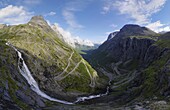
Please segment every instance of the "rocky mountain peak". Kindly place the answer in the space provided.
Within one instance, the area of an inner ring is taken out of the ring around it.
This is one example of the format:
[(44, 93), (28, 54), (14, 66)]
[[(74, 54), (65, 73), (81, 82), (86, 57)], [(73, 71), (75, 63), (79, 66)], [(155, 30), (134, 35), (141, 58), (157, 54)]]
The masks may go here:
[(28, 24), (32, 24), (43, 25), (48, 25), (48, 24), (43, 17), (44, 16), (39, 15), (37, 16), (33, 16), (29, 22), (28, 23)]
[(122, 38), (132, 36), (153, 36), (157, 34), (158, 33), (156, 33), (153, 31), (145, 27), (142, 27), (138, 25), (132, 24), (128, 24), (124, 26), (122, 27), (124, 28), (121, 28), (119, 33), (114, 37), (117, 37)]
[(129, 30), (138, 29), (142, 28), (138, 25), (134, 24), (127, 24), (123, 26), (121, 30), (127, 30), (128, 29)]

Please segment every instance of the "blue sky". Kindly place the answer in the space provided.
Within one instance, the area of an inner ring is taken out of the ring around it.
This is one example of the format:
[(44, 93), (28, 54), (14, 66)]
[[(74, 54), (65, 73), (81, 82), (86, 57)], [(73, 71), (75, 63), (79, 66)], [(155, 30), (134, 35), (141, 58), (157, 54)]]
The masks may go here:
[(51, 25), (52, 24), (56, 23), (62, 28), (66, 31), (71, 33), (72, 36), (78, 36), (83, 39), (88, 39), (94, 42), (101, 42), (105, 40), (110, 32), (114, 32), (115, 30), (119, 30), (123, 25), (128, 24), (138, 24), (142, 26), (146, 26), (157, 32), (164, 31), (170, 31), (170, 17), (169, 13), (170, 7), (170, 0), (0, 0), (0, 23), (13, 24), (19, 24), (28, 22), (32, 16), (37, 15), (43, 15), (45, 19), (49, 21)]

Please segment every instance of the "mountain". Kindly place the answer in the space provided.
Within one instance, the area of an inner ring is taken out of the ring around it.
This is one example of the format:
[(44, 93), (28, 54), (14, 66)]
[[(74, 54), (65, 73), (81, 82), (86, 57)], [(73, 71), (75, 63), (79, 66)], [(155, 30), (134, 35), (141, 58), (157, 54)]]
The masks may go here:
[[(138, 26), (139, 25), (125, 25), (120, 31), (115, 33), (111, 33), (106, 41), (96, 50), (92, 56), (93, 58), (97, 60), (99, 59), (98, 63), (100, 63), (100, 62), (104, 65), (107, 63), (117, 62), (120, 61), (124, 62), (134, 58), (138, 58), (140, 56), (141, 56), (140, 58), (144, 58), (145, 52), (151, 44), (157, 40), (158, 38), (156, 33), (152, 31), (147, 28)], [(140, 60), (143, 61), (143, 59)], [(110, 70), (112, 68), (111, 66)]]
[(66, 31), (57, 24), (53, 24), (55, 25), (51, 25), (51, 27), (55, 32), (60, 34), (59, 38), (66, 43), (72, 47), (80, 50), (86, 50), (95, 49), (99, 46), (98, 45), (89, 40), (83, 40), (78, 37), (73, 37), (73, 36), (70, 32)]
[(0, 55), (0, 98), (0, 104), (1, 108), (26, 109), (42, 107), (46, 106), (47, 103), (52, 103), (48, 100), (56, 101), (62, 103), (70, 103), (59, 100), (74, 101), (79, 96), (92, 94), (96, 89), (101, 87), (103, 85), (99, 82), (99, 77), (96, 71), (72, 48), (65, 43), (60, 40), (61, 34), (54, 31), (47, 23), (42, 16), (35, 16), (26, 24), (8, 26), (2, 25), (0, 31), (0, 46), (1, 50)]
[(115, 33), (111, 33), (106, 41), (89, 55), (85, 57), (90, 63), (100, 74), (102, 73), (106, 75), (111, 84), (110, 89), (110, 94), (105, 97), (103, 102), (112, 102), (113, 106), (116, 101), (116, 105), (138, 102), (141, 103), (145, 103), (146, 100), (152, 101), (159, 100), (164, 100), (168, 101), (170, 93), (169, 89), (170, 85), (169, 86), (170, 79), (169, 81), (170, 73), (169, 75), (170, 57), (170, 34), (166, 33), (162, 35), (158, 34), (147, 28), (136, 25), (128, 24), (123, 27), (120, 31)]

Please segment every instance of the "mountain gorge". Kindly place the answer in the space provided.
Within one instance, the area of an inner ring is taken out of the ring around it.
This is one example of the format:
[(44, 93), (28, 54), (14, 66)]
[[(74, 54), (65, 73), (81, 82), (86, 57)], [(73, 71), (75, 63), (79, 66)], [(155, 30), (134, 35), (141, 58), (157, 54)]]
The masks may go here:
[(160, 100), (162, 99), (169, 100), (169, 69), (170, 49), (169, 44), (170, 38), (169, 33), (162, 35), (156, 33), (147, 28), (136, 25), (126, 25), (118, 32), (110, 34), (107, 41), (106, 41), (96, 50), (91, 53), (85, 57), (98, 72), (99, 73), (103, 73), (109, 76), (111, 81), (110, 93), (107, 97), (107, 101), (113, 101), (118, 103), (116, 104), (124, 104), (136, 100), (134, 101), (150, 100), (150, 101), (155, 99)]
[(23, 109), (67, 109), (71, 109), (75, 110), (80, 109), (93, 109), (98, 110), (119, 108), (118, 109), (136, 109), (140, 107), (145, 110), (150, 109), (154, 109), (154, 107), (169, 109), (170, 81), (170, 33), (160, 34), (156, 33), (148, 28), (130, 24), (126, 25), (118, 32), (111, 33), (106, 41), (96, 49), (82, 56), (73, 48), (75, 46), (75, 42), (73, 42), (73, 47), (66, 41), (61, 32), (56, 28), (49, 26), (42, 16), (34, 16), (27, 24), (15, 25), (10, 26), (4, 25), (0, 25), (0, 91), (0, 109), (14, 109), (18, 110)]

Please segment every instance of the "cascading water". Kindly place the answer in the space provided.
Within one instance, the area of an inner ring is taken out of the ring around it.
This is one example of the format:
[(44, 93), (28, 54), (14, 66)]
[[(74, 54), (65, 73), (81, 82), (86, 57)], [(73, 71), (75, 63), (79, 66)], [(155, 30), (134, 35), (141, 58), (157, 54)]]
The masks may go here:
[(86, 97), (78, 97), (76, 101), (72, 102), (65, 101), (54, 98), (51, 97), (46, 94), (40, 90), (38, 85), (37, 83), (31, 74), (31, 73), (28, 68), (23, 58), (22, 57), (21, 51), (20, 53), (14, 46), (9, 43), (7, 43), (5, 44), (13, 48), (17, 53), (19, 58), (18, 59), (18, 68), (23, 77), (27, 80), (28, 84), (30, 85), (32, 90), (42, 97), (51, 101), (59, 102), (59, 103), (71, 105), (73, 104), (87, 100), (88, 100), (101, 97), (107, 95), (109, 92), (109, 87), (108, 85), (106, 93), (102, 94), (95, 95), (91, 95)]
[(18, 67), (20, 72), (30, 85), (32, 90), (42, 97), (52, 101), (54, 101), (65, 104), (73, 104), (75, 103), (60, 100), (53, 98), (49, 96), (40, 90), (37, 83), (33, 77), (32, 77), (31, 73), (28, 68), (26, 64), (25, 63), (25, 62), (22, 57), (22, 55), (15, 47), (8, 43), (5, 44), (13, 48), (17, 53), (19, 58), (18, 59)]

